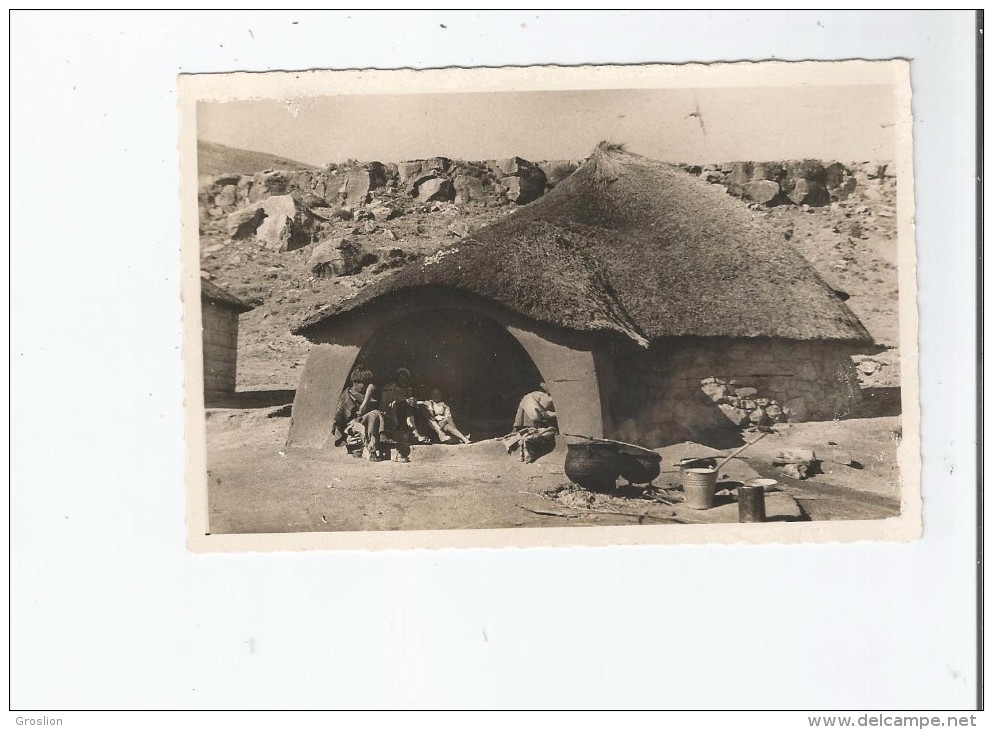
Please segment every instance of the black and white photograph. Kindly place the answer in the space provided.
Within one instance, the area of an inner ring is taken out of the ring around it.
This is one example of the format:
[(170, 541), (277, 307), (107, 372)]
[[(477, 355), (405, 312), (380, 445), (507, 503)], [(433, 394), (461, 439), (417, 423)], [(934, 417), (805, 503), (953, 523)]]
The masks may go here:
[(985, 698), (983, 429), (984, 13), (967, 10), (290, 10), (10, 11), (10, 242), (9, 719), (12, 726), (116, 729), (190, 727), (268, 728), (281, 719), (301, 730), (344, 724), (495, 728), (509, 709), (519, 730), (548, 726), (550, 709), (572, 730), (602, 725), (605, 711), (623, 728), (925, 728), (981, 727)]
[[(802, 539), (804, 523), (907, 519), (909, 484), (897, 456), (905, 439), (904, 407), (917, 391), (900, 376), (908, 349), (901, 337), (901, 267), (913, 268), (913, 240), (899, 224), (909, 209), (910, 170), (900, 158), (906, 127), (905, 63), (805, 64), (782, 77), (783, 64), (681, 70), (673, 84), (630, 88), (334, 94), (195, 101), (197, 266), (201, 309), (207, 534), (420, 531), (600, 527), (642, 527), (792, 523), (791, 539)], [(318, 77), (334, 89), (335, 71)]]

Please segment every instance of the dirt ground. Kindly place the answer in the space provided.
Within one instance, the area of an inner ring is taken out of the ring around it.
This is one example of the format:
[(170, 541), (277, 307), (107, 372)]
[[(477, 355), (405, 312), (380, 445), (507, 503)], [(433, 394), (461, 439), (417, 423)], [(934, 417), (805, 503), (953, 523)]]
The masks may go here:
[[(688, 443), (660, 449), (663, 471), (652, 489), (620, 489), (613, 495), (594, 494), (570, 485), (563, 471), (566, 447), (561, 437), (555, 451), (533, 464), (522, 464), (494, 440), (469, 445), (414, 447), (410, 464), (390, 462), (370, 463), (346, 455), (342, 449), (290, 449), (283, 447), (289, 423), (287, 408), (211, 409), (207, 411), (209, 519), (211, 533), (437, 529), (720, 522), (738, 521), (733, 497), (720, 493), (715, 509), (692, 511), (682, 504), (678, 469), (673, 466), (681, 457), (725, 453)], [(769, 520), (877, 519), (900, 513), (895, 457), (900, 418), (877, 418), (780, 426), (720, 471), (720, 479), (742, 481), (762, 475), (777, 478), (780, 486), (766, 497)], [(786, 478), (771, 464), (778, 451), (792, 448), (813, 448), (822, 461), (823, 472), (803, 481)], [(844, 451), (856, 465), (846, 467), (826, 460), (836, 451)]]

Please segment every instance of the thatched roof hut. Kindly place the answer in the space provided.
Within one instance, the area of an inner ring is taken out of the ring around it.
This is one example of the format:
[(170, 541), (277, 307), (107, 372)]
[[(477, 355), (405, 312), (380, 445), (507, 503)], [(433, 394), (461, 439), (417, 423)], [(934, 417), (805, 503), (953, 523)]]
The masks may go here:
[(614, 330), (644, 343), (660, 337), (756, 337), (871, 343), (867, 330), (803, 257), (738, 201), (717, 188), (673, 166), (629, 153), (618, 146), (601, 143), (582, 167), (545, 196), (428, 258), (362, 290), (356, 297), (314, 314), (295, 331), (301, 335), (331, 316), (360, 308), (385, 295), (416, 287), (445, 287), (482, 297), (537, 321), (585, 332)]
[[(317, 343), (298, 391), (290, 442), (314, 443), (329, 405), (314, 406), (316, 389), (340, 390), (357, 357), (387, 370), (397, 358), (423, 362), (425, 368), (458, 373), (449, 385), (466, 391), (466, 404), (487, 386), (493, 371), (528, 373), (499, 387), (523, 390), (536, 376), (546, 381), (570, 432), (660, 443), (719, 425), (824, 417), (848, 411), (856, 390), (848, 354), (873, 342), (864, 326), (803, 258), (739, 200), (676, 167), (626, 152), (621, 146), (602, 143), (576, 172), (541, 198), (419, 262), (362, 289), (355, 297), (317, 312), (294, 330)], [(524, 349), (507, 360), (469, 363), (466, 352), (507, 352)], [(474, 409), (491, 408), (493, 420), (501, 418), (495, 398), (490, 404), (472, 401)], [(439, 353), (436, 343), (461, 342), (453, 353)], [(444, 320), (438, 331), (425, 329)]]

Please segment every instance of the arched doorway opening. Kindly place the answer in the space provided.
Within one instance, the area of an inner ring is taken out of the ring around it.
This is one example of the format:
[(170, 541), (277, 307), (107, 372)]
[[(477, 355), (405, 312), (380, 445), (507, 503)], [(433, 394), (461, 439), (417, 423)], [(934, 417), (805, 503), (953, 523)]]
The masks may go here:
[(372, 370), (378, 383), (384, 384), (400, 366), (412, 371), (416, 398), (427, 399), (434, 386), (441, 388), (460, 428), (475, 440), (503, 435), (510, 431), (520, 397), (535, 388), (542, 379), (540, 372), (521, 344), (496, 321), (465, 310), (439, 309), (426, 310), (394, 320), (379, 329), (362, 349), (356, 361)]

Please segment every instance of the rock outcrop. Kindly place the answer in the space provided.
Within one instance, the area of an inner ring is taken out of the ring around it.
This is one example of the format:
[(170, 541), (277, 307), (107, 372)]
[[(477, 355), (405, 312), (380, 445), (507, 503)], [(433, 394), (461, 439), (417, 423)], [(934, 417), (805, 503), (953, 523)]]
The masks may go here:
[[(201, 178), (199, 197), (201, 226), (238, 214), (226, 228), (236, 230), (247, 223), (253, 234), (258, 226), (253, 219), (256, 209), (252, 205), (274, 197), (293, 195), (298, 204), (320, 218), (350, 219), (362, 210), (369, 210), (377, 222), (397, 217), (418, 203), (453, 202), (462, 206), (485, 207), (528, 204), (577, 170), (582, 161), (556, 161), (536, 163), (518, 157), (480, 162), (459, 161), (443, 157), (425, 159), (385, 164), (377, 161), (328, 166), (315, 170), (267, 170), (251, 175), (223, 175)], [(300, 232), (294, 231), (291, 239), (300, 240)], [(271, 237), (268, 223), (265, 229), (267, 239)]]
[(790, 205), (820, 207), (848, 199), (854, 192), (858, 184), (853, 170), (839, 162), (831, 162), (826, 165), (819, 161), (810, 159), (782, 161), (740, 161), (718, 165), (682, 165), (683, 169), (702, 178), (707, 182), (724, 186), (730, 194), (755, 204), (767, 206)]
[(272, 196), (234, 211), (226, 217), (225, 226), (227, 234), (234, 239), (254, 238), (267, 248), (277, 251), (289, 251), (308, 245), (318, 239), (325, 229), (323, 225), (328, 220), (316, 214), (299, 200), (297, 196), (287, 194)]

